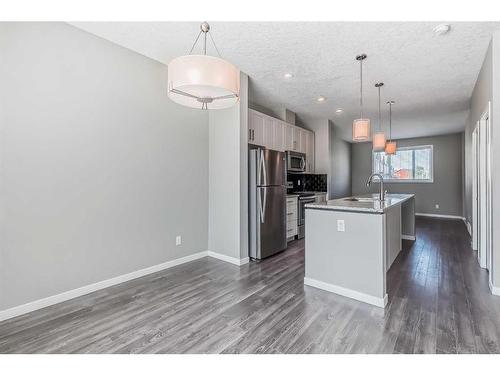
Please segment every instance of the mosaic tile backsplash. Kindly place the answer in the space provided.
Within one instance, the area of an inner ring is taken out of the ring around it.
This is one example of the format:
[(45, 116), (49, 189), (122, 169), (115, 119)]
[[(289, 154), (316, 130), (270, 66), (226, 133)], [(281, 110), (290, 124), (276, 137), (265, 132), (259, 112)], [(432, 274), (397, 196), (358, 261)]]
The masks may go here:
[(327, 174), (299, 174), (289, 173), (287, 177), (288, 181), (293, 183), (293, 191), (304, 191), (327, 192)]

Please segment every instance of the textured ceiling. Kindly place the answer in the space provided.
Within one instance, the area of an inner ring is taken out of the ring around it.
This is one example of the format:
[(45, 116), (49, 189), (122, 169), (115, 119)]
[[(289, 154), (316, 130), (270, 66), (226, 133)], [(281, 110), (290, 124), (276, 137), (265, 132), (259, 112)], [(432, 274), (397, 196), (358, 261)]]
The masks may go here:
[[(305, 22), (301, 23), (279, 22), (210, 22), (212, 35), (223, 57), (236, 65), (250, 76), (250, 100), (275, 111), (285, 107), (297, 113), (298, 117), (304, 120), (311, 118), (330, 118), (341, 128), (343, 137), (350, 141), (352, 120), (359, 116), (359, 66), (354, 56), (365, 52), (368, 56), (364, 64), (365, 113), (372, 121), (372, 126), (377, 126), (377, 91), (374, 85), (378, 80), (386, 83), (381, 92), (383, 103), (389, 99), (396, 101), (393, 111), (393, 138), (400, 138), (452, 133), (464, 130), (470, 97), (493, 31), (500, 30), (500, 22), (453, 23), (450, 33), (439, 37), (433, 33), (436, 22), (366, 23), (344, 22)], [(166, 64), (173, 58), (188, 52), (199, 31), (199, 22), (78, 22), (73, 25)], [(387, 107), (383, 105), (383, 123), (387, 128)], [(295, 75), (288, 81), (282, 76), (286, 71)], [(321, 94), (328, 100), (320, 104), (315, 99)], [(334, 113), (337, 108), (345, 109), (341, 115)], [(210, 43), (208, 53), (217, 54)]]

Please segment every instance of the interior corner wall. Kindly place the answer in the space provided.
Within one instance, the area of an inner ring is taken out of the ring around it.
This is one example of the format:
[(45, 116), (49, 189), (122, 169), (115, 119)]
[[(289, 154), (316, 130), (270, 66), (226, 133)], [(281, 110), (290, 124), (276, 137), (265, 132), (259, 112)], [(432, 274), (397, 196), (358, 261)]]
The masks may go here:
[[(4, 310), (207, 250), (208, 226), (208, 113), (174, 104), (166, 95), (167, 67), (163, 64), (64, 23), (56, 22), (0, 22), (0, 310)], [(182, 246), (175, 246), (176, 235), (182, 235)]]
[(491, 104), (490, 122), (492, 131), (491, 146), (492, 200), (493, 229), (492, 254), (492, 279), (494, 288), (500, 288), (500, 233), (498, 229), (500, 224), (500, 199), (496, 199), (500, 194), (500, 135), (499, 131), (500, 107), (500, 32), (495, 32), (488, 48), (471, 97), (470, 108), (470, 114), (467, 121), (464, 140), (465, 158), (465, 213), (467, 221), (472, 225), (472, 133), (482, 115), (487, 109), (488, 103)]
[(248, 172), (247, 168), (248, 148), (247, 130), (248, 96), (248, 77), (241, 72), (240, 83), (240, 101), (232, 107), (215, 111), (209, 111), (209, 172), (208, 187), (209, 193), (208, 224), (208, 250), (220, 254), (239, 260), (248, 257)]
[(353, 195), (352, 194), (352, 144), (342, 139), (340, 135), (340, 132), (335, 123), (329, 120), (328, 123), (328, 134), (327, 138), (329, 141), (329, 182), (328, 191), (329, 199), (335, 199)]

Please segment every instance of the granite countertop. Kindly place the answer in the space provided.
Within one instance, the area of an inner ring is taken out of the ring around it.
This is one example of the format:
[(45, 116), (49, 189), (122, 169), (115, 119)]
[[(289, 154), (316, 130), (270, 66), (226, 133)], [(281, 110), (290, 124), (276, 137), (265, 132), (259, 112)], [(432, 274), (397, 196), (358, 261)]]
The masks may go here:
[[(327, 210), (360, 212), (381, 214), (394, 205), (400, 204), (409, 199), (413, 198), (415, 194), (399, 194), (387, 193), (384, 203), (378, 200), (378, 194), (357, 195), (353, 197), (348, 197), (331, 200), (321, 203), (310, 203), (305, 205), (305, 208)], [(360, 198), (359, 201), (348, 200), (351, 198)]]

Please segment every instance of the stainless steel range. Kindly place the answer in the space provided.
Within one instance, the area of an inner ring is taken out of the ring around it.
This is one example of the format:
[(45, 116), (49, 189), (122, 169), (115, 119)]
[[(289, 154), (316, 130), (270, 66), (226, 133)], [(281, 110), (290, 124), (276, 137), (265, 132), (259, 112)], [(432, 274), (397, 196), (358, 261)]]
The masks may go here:
[(298, 204), (298, 239), (301, 239), (305, 237), (305, 204), (312, 203), (316, 201), (314, 194), (310, 193), (299, 193)]

